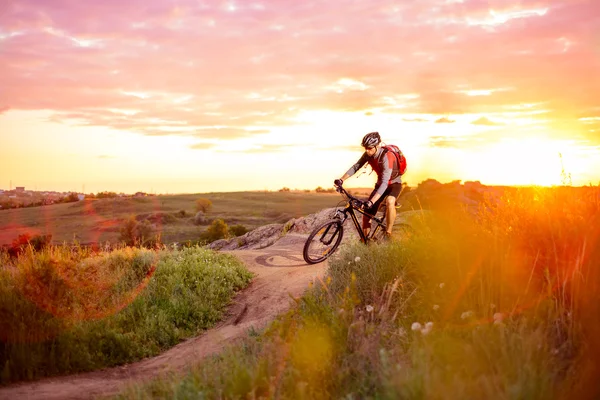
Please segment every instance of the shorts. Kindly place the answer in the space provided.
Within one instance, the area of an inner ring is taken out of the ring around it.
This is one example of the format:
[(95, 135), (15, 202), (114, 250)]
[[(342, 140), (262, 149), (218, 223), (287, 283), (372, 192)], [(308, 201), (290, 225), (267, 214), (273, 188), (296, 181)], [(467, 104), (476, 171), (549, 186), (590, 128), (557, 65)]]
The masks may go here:
[[(377, 212), (382, 202), (389, 196), (393, 196), (397, 199), (402, 191), (402, 183), (394, 183), (389, 185), (380, 198), (375, 202), (371, 208), (365, 210), (368, 214), (375, 215)], [(375, 189), (369, 197), (369, 198), (373, 196)]]

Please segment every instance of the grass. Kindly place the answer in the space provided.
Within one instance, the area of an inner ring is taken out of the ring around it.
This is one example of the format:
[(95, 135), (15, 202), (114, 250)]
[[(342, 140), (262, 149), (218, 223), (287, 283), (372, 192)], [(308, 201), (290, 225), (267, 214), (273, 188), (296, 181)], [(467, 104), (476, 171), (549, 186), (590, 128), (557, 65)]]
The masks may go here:
[(0, 210), (0, 244), (8, 244), (20, 234), (27, 232), (33, 234), (52, 234), (54, 244), (61, 244), (65, 242), (93, 243), (116, 242), (119, 237), (119, 228), (123, 221), (133, 215), (140, 219), (149, 217), (160, 233), (163, 243), (182, 242), (188, 240), (196, 240), (207, 227), (193, 225), (192, 220), (196, 212), (195, 203), (198, 198), (207, 198), (212, 202), (213, 207), (206, 217), (210, 219), (223, 219), (229, 226), (241, 224), (250, 230), (271, 223), (284, 223), (290, 219), (310, 214), (335, 205), (336, 200), (340, 199), (339, 194), (282, 192), (233, 192), (229, 193), (208, 193), (173, 195), (164, 195), (134, 198), (95, 199), (72, 203), (60, 204), (38, 207)]
[(327, 399), (331, 398), (474, 399), (594, 399), (600, 396), (598, 355), (600, 351), (600, 305), (600, 187), (574, 191), (565, 188), (524, 188), (508, 191), (500, 202), (484, 203), (476, 215), (458, 212), (440, 212), (410, 239), (379, 246), (352, 245), (343, 249), (331, 260), (327, 280), (315, 284), (292, 309), (261, 332), (251, 331), (243, 343), (230, 346), (220, 355), (200, 362), (183, 377), (164, 377), (146, 385), (132, 386), (117, 397), (125, 399), (164, 398), (256, 398)]
[(157, 354), (211, 326), (221, 319), (223, 311), (234, 294), (249, 283), (251, 275), (235, 257), (195, 247), (176, 251), (154, 251), (129, 247), (109, 252), (92, 253), (89, 249), (58, 246), (35, 253), (31, 248), (15, 261), (2, 256), (0, 274), (0, 383), (37, 379), (41, 377), (87, 371), (127, 363)]

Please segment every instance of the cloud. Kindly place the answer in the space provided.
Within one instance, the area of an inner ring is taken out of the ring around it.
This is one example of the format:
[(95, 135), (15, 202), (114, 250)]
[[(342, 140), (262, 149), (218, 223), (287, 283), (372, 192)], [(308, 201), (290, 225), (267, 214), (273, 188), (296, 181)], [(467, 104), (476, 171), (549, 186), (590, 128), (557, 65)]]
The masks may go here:
[(485, 117), (481, 117), (471, 122), (471, 124), (475, 125), (494, 126), (501, 126), (505, 124), (500, 122), (495, 122), (484, 116)]
[(200, 142), (189, 146), (190, 149), (201, 150), (208, 150), (215, 147), (216, 145), (213, 143)]
[(8, 111), (9, 109), (10, 111), (10, 107), (6, 106), (0, 106), (0, 114), (2, 114)]
[(466, 138), (461, 138), (441, 136), (432, 136), (429, 140), (431, 146), (434, 147), (450, 148), (459, 147), (463, 147), (466, 141)]
[[(399, 2), (390, 0), (322, 1), (235, 2), (230, 4), (215, 2), (140, 0), (85, 3), (62, 0), (5, 0), (0, 18), (0, 53), (4, 61), (0, 66), (0, 104), (20, 110), (54, 110), (56, 121), (71, 121), (152, 135), (196, 135), (217, 126), (239, 129), (297, 124), (296, 117), (305, 110), (360, 111), (413, 115), (432, 114), (498, 113), (521, 103), (543, 103), (549, 118), (559, 118), (599, 106), (600, 60), (592, 27), (600, 24), (593, 1), (526, 0), (442, 2), (431, 0)], [(226, 137), (237, 137), (233, 130)], [(469, 95), (489, 91), (488, 95)]]
[(424, 118), (403, 118), (402, 120), (406, 122), (429, 122), (429, 120)]
[(443, 123), (453, 123), (457, 121), (451, 119), (447, 117), (441, 117), (435, 121), (436, 124)]

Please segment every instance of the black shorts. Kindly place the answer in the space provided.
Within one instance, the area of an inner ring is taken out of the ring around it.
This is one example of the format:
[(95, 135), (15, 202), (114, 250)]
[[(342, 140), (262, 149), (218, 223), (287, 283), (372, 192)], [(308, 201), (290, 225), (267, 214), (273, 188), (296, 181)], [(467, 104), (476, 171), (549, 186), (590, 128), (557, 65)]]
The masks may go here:
[[(382, 202), (389, 196), (394, 196), (397, 200), (402, 190), (402, 183), (394, 183), (389, 185), (380, 198), (375, 202), (373, 206), (365, 211), (372, 215), (376, 214)], [(371, 194), (368, 198), (372, 197), (376, 190), (376, 188)]]

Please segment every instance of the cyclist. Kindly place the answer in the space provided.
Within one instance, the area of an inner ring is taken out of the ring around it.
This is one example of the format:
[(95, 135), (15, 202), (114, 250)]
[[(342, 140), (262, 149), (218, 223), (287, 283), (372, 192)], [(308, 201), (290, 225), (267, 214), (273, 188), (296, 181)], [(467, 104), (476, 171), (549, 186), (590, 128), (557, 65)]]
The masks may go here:
[[(371, 132), (364, 136), (361, 143), (365, 151), (356, 163), (340, 178), (334, 181), (335, 185), (341, 186), (343, 182), (358, 171), (367, 162), (377, 174), (378, 178), (374, 189), (369, 196), (368, 200), (363, 203), (363, 209), (367, 214), (375, 215), (381, 204), (385, 201), (386, 206), (386, 238), (389, 239), (396, 216), (396, 202), (402, 190), (402, 182), (397, 159), (391, 151), (387, 151), (382, 148), (380, 134), (377, 132)], [(362, 224), (365, 235), (369, 234), (371, 218), (364, 214)]]

